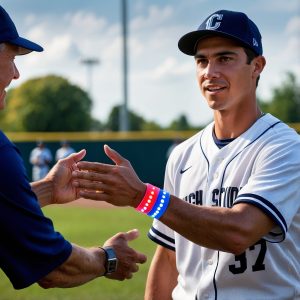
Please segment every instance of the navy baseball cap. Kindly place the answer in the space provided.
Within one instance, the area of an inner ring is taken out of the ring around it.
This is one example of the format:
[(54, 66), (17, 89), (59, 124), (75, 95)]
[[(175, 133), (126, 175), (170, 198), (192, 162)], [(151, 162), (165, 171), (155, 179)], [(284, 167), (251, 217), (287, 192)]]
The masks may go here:
[(261, 39), (261, 35), (257, 27), (253, 21), (249, 19), (247, 15), (241, 12), (230, 11), (226, 10), (219, 10), (207, 17), (197, 30), (188, 33), (181, 37), (178, 43), (179, 49), (185, 54), (194, 56), (196, 53), (198, 41), (205, 37), (215, 35), (225, 37), (236, 40), (244, 46), (251, 49), (258, 55), (262, 55), (263, 51)]
[(27, 54), (33, 51), (35, 51), (39, 52), (43, 51), (43, 48), (39, 45), (24, 38), (20, 37), (14, 24), (12, 20), (8, 14), (3, 8), (4, 7), (0, 6), (0, 43), (7, 43), (15, 45), (20, 47), (20, 51), (19, 53), (20, 55)]

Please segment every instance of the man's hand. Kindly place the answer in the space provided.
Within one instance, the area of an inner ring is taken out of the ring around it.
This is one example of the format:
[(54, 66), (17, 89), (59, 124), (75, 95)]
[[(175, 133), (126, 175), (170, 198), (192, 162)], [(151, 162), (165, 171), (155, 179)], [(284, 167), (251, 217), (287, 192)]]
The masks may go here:
[(79, 198), (76, 191), (76, 187), (72, 183), (72, 172), (78, 169), (76, 165), (86, 154), (86, 150), (81, 150), (80, 152), (74, 153), (70, 155), (66, 158), (58, 161), (49, 172), (43, 180), (48, 181), (52, 183), (52, 195), (51, 204), (60, 204), (67, 203)]
[(137, 228), (126, 233), (119, 233), (115, 235), (109, 239), (104, 243), (103, 247), (108, 247), (108, 246), (113, 248), (116, 254), (118, 261), (117, 270), (113, 273), (105, 276), (108, 278), (117, 280), (121, 280), (128, 279), (132, 278), (133, 274), (139, 270), (138, 263), (142, 264), (146, 262), (147, 258), (144, 254), (138, 252), (128, 246), (128, 242), (136, 239), (139, 235)]
[(84, 198), (107, 202), (117, 206), (128, 206), (137, 207), (144, 195), (146, 190), (146, 186), (139, 178), (132, 167), (129, 161), (121, 156), (118, 152), (105, 145), (104, 150), (106, 154), (116, 165), (112, 165), (93, 162), (81, 162), (77, 163), (78, 170), (73, 172), (74, 182), (74, 186), (79, 189), (79, 196)]

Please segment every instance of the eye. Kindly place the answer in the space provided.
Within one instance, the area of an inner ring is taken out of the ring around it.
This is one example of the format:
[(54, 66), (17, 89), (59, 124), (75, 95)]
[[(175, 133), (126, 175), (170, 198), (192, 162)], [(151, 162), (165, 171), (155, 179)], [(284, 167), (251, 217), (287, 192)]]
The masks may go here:
[(207, 65), (208, 61), (206, 58), (196, 58), (195, 60), (197, 65), (203, 67)]
[(229, 62), (233, 59), (231, 57), (227, 56), (222, 56), (219, 58), (220, 62), (225, 63)]

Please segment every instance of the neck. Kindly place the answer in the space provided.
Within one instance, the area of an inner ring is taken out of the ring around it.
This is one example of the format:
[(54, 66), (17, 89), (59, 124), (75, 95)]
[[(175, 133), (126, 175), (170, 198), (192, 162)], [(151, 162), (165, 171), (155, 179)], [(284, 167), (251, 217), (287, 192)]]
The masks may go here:
[(243, 113), (240, 111), (237, 113), (221, 111), (215, 111), (214, 113), (215, 129), (214, 127), (216, 137), (219, 139), (226, 139), (235, 138), (239, 136), (248, 129), (263, 115), (260, 109), (256, 106), (252, 111), (246, 111)]

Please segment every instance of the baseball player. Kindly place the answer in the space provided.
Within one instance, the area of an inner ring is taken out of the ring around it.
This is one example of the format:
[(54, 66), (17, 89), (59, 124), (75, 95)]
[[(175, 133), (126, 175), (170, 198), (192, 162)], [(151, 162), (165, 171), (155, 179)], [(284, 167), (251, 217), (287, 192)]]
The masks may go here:
[(45, 145), (43, 141), (38, 141), (36, 147), (31, 151), (29, 160), (32, 165), (33, 165), (32, 172), (32, 181), (36, 181), (40, 180), (46, 176), (49, 171), (49, 165), (52, 161), (52, 156), (51, 152)]
[[(300, 139), (296, 132), (274, 116), (262, 113), (256, 101), (256, 86), (265, 65), (260, 32), (257, 27), (244, 13), (220, 10), (207, 17), (196, 31), (189, 32), (181, 38), (178, 45), (182, 52), (195, 58), (197, 78), (201, 92), (214, 114), (214, 121), (197, 134), (179, 145), (172, 151), (166, 167), (164, 190), (141, 182), (128, 161), (106, 145), (105, 152), (115, 162), (113, 166), (79, 161), (78, 167), (91, 172), (76, 171), (76, 184), (81, 190), (79, 195), (89, 198), (107, 201), (118, 206), (129, 205), (155, 219), (148, 235), (158, 246), (152, 261), (148, 276), (145, 295), (145, 300), (177, 300), (214, 299), (269, 300), (300, 299), (300, 188)], [(102, 193), (95, 193), (98, 188)]]

